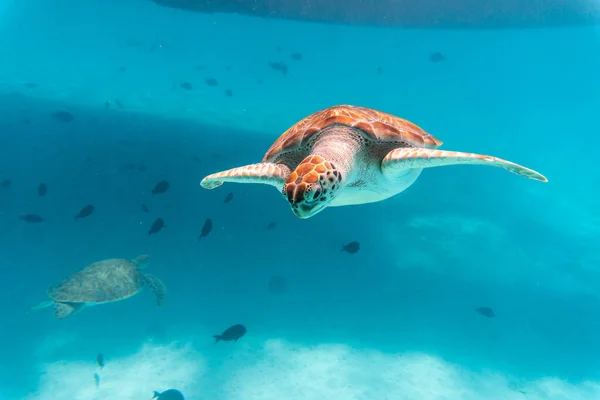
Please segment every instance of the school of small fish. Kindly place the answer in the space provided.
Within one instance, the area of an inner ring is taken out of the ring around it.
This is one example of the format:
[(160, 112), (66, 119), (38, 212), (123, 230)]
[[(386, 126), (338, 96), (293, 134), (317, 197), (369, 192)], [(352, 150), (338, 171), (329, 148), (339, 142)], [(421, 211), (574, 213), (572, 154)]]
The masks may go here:
[[(226, 329), (222, 333), (213, 335), (215, 342), (236, 342), (248, 332), (243, 324), (235, 324)], [(274, 275), (268, 280), (267, 289), (270, 294), (279, 295), (286, 293), (288, 286), (287, 280), (282, 276)], [(185, 400), (183, 395), (179, 390), (171, 388), (163, 391), (154, 391), (152, 399), (163, 400)], [(56, 121), (63, 123), (72, 123), (77, 121), (73, 113), (66, 110), (57, 110), (49, 116)], [(74, 221), (85, 220), (97, 212), (94, 204), (85, 204), (74, 215)], [(95, 385), (99, 390), (101, 381), (101, 373), (105, 367), (105, 359), (103, 353), (97, 353), (96, 362), (98, 369), (94, 376)], [(160, 180), (150, 191), (152, 196), (162, 195), (168, 192), (171, 186), (168, 180)], [(285, 61), (268, 61), (268, 67), (284, 76), (288, 75), (289, 67)], [(157, 217), (150, 226), (147, 232), (148, 236), (154, 235), (162, 231), (167, 226), (163, 218)], [(32, 224), (39, 224), (46, 221), (41, 215), (34, 213), (27, 213), (19, 216), (19, 220)], [(205, 240), (213, 230), (213, 222), (211, 218), (206, 218), (200, 230), (198, 240)], [(359, 241), (352, 241), (342, 245), (341, 251), (353, 255), (358, 253), (361, 247)], [(143, 172), (147, 170), (147, 166), (128, 163), (120, 166), (119, 172), (136, 171)], [(37, 187), (37, 196), (42, 197), (51, 196), (52, 192), (46, 183), (40, 182)], [(178, 89), (189, 92), (194, 92), (194, 84), (188, 81), (173, 84), (173, 90)], [(487, 318), (494, 318), (496, 313), (489, 307), (484, 306), (474, 309), (479, 314)], [(125, 108), (119, 99), (113, 99), (104, 101), (104, 108), (109, 109), (114, 107)], [(14, 183), (9, 177), (0, 181), (0, 191), (9, 191)], [(441, 52), (435, 52), (428, 57), (432, 63), (438, 63), (447, 59)], [(203, 83), (209, 87), (215, 88), (221, 84), (215, 77), (205, 77)], [(304, 60), (303, 54), (298, 52), (289, 53), (289, 58), (296, 63)], [(134, 39), (130, 39), (125, 42), (127, 47), (144, 47), (143, 43)], [(234, 201), (234, 192), (229, 192), (223, 200), (224, 205)], [(270, 221), (263, 228), (268, 231), (276, 229), (277, 225), (276, 221)], [(26, 82), (23, 87), (32, 90), (38, 89), (39, 85), (33, 82)], [(151, 52), (155, 52), (163, 47), (162, 43), (156, 42), (149, 47)], [(223, 91), (226, 97), (231, 97), (235, 94), (232, 89), (228, 88)], [(150, 209), (144, 204), (140, 204), (141, 212), (150, 213)], [(379, 66), (375, 66), (376, 74), (383, 74), (383, 69)], [(127, 69), (124, 65), (118, 68), (119, 73), (126, 73)], [(197, 66), (195, 71), (203, 71), (205, 66)], [(262, 84), (264, 79), (257, 79), (256, 84)], [(283, 48), (277, 47), (278, 53), (283, 53)], [(232, 66), (228, 66), (224, 69), (229, 72)], [(86, 161), (93, 161), (88, 156)], [(30, 124), (29, 120), (22, 123)], [(200, 160), (195, 156), (195, 162)]]

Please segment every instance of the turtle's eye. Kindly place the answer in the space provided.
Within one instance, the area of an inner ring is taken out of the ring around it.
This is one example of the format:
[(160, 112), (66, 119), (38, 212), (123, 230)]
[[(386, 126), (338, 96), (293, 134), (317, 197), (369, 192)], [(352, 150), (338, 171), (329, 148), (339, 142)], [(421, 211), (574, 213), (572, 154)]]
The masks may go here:
[(306, 202), (314, 202), (318, 201), (322, 193), (322, 189), (320, 185), (316, 184), (312, 185), (307, 188), (304, 194), (304, 198)]

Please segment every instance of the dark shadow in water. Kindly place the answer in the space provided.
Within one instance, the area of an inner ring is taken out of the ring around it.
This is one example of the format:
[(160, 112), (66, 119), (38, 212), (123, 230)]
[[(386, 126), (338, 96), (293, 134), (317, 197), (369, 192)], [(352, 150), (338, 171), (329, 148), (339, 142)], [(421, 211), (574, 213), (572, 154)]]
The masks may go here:
[(330, 0), (243, 0), (232, 2), (226, 2), (202, 0), (192, 2), (177, 0), (150, 0), (160, 5), (190, 11), (209, 13), (220, 12), (242, 14), (261, 17), (286, 19), (334, 24), (364, 25), (394, 27), (457, 29), (473, 28), (481, 29), (551, 27), (575, 25), (592, 25), (600, 23), (600, 15), (592, 3), (582, 0), (573, 0), (568, 2), (523, 0), (488, 0), (485, 4), (475, 0), (446, 1), (434, 0), (415, 2), (408, 0), (381, 0), (366, 3), (361, 0), (346, 0), (342, 7)]

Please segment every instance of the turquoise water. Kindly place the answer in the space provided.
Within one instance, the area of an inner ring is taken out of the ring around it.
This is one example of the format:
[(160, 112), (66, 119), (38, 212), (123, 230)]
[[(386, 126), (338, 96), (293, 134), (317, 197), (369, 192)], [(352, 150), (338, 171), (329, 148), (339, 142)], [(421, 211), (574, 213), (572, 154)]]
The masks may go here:
[[(0, 3), (0, 181), (11, 179), (10, 188), (0, 188), (0, 252), (2, 315), (0, 322), (0, 398), (36, 400), (150, 399), (154, 390), (180, 389), (188, 400), (360, 400), (597, 399), (600, 395), (599, 233), (597, 156), (600, 100), (600, 30), (594, 27), (498, 31), (431, 31), (319, 25), (218, 14), (204, 15), (162, 8), (141, 0), (121, 3), (29, 0)], [(335, 104), (354, 104), (379, 109), (413, 121), (444, 142), (444, 149), (492, 154), (530, 167), (548, 176), (549, 184), (534, 182), (495, 168), (464, 166), (427, 169), (408, 191), (381, 203), (328, 209), (311, 219), (299, 220), (271, 186), (229, 184), (210, 192), (199, 187), (200, 180), (209, 173), (259, 161), (272, 142), (291, 125), (308, 114)], [(27, 314), (27, 308), (44, 299), (47, 287), (92, 262), (115, 257), (131, 258), (144, 253), (151, 255), (148, 271), (164, 280), (168, 290), (166, 306), (157, 308), (149, 290), (123, 302), (87, 309), (64, 320), (56, 320), (50, 309)], [(212, 336), (239, 322), (249, 330), (237, 343), (215, 343)], [(288, 282), (285, 293), (270, 294), (267, 282), (276, 274)], [(151, 196), (151, 188), (164, 178), (171, 183), (167, 193)], [(340, 252), (342, 245), (357, 239), (362, 247), (356, 255)], [(96, 206), (92, 216), (75, 221), (74, 215), (87, 203)], [(206, 217), (214, 222), (209, 237), (197, 241)], [(42, 215), (44, 223), (28, 224), (18, 217), (29, 213)], [(167, 226), (151, 237), (146, 233), (158, 216)], [(69, 111), (74, 121), (62, 123), (51, 116), (58, 111)], [(492, 307), (496, 318), (485, 318), (474, 311), (481, 306)], [(287, 76), (269, 67), (268, 62), (286, 62)], [(437, 51), (445, 55), (445, 61), (433, 64), (428, 58)], [(95, 355), (103, 353), (107, 365), (99, 372)], [(49, 188), (45, 197), (37, 196), (41, 181)], [(217, 87), (205, 84), (207, 78), (217, 79)], [(235, 195), (230, 203), (223, 202), (229, 191)]]

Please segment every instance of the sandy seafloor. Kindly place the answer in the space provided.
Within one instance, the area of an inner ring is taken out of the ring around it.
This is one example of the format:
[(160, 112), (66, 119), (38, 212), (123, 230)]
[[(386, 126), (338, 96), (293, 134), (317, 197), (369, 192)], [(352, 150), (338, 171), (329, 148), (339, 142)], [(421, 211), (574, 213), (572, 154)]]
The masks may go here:
[[(202, 15), (161, 8), (145, 1), (2, 1), (0, 9), (0, 180), (11, 179), (11, 187), (0, 190), (0, 299), (0, 398), (36, 400), (149, 400), (153, 391), (176, 387), (190, 400), (416, 400), (543, 399), (590, 400), (600, 398), (599, 206), (597, 157), (600, 101), (600, 30), (592, 27), (517, 31), (420, 31), (331, 26), (220, 15)], [(342, 103), (369, 106), (408, 118), (444, 141), (444, 148), (493, 154), (534, 168), (549, 177), (549, 184), (532, 182), (498, 169), (465, 166), (430, 169), (405, 193), (380, 204), (328, 209), (310, 220), (298, 220), (273, 188), (231, 184), (209, 193), (197, 185), (205, 174), (259, 160), (274, 139), (297, 120), (323, 107)], [(148, 271), (163, 279), (168, 289), (167, 305), (157, 308), (148, 290), (125, 302), (91, 308), (62, 321), (55, 320), (50, 309), (28, 314), (26, 309), (44, 298), (46, 287), (91, 262), (112, 257), (132, 258), (144, 252), (152, 256)], [(249, 333), (237, 343), (214, 343), (212, 337), (234, 323), (246, 324)], [(277, 296), (268, 292), (266, 283), (273, 274), (285, 277), (288, 291)], [(172, 187), (161, 197), (149, 193), (160, 179), (168, 179)], [(355, 256), (340, 252), (341, 245), (358, 239), (362, 248)], [(91, 217), (77, 221), (72, 218), (85, 203), (97, 208)], [(154, 236), (146, 233), (155, 217), (164, 218), (167, 227)], [(198, 234), (207, 216), (215, 223), (210, 236), (198, 242)], [(26, 212), (43, 215), (43, 224), (27, 224), (17, 218)], [(95, 357), (101, 351), (107, 360), (97, 388)], [(75, 120), (65, 124), (50, 116), (60, 110), (71, 112)], [(491, 306), (497, 317), (488, 319), (473, 311), (477, 306)], [(268, 67), (269, 61), (288, 63), (287, 76)], [(428, 60), (431, 53), (442, 52), (447, 58), (438, 64)], [(49, 186), (43, 199), (35, 191), (41, 181)], [(126, 164), (145, 165), (145, 172), (127, 170)], [(235, 193), (232, 203), (222, 204), (229, 191)], [(217, 78), (218, 86), (205, 85), (206, 78)], [(297, 51), (304, 56), (300, 62), (289, 57)], [(191, 82), (193, 90), (181, 89), (181, 82)], [(264, 230), (274, 220), (276, 230)]]

